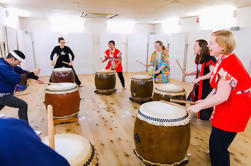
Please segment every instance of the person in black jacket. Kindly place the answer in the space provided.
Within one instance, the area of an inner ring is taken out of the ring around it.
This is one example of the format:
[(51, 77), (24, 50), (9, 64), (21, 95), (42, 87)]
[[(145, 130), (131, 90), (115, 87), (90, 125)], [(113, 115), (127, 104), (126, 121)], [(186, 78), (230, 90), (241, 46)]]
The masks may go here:
[[(213, 56), (210, 56), (207, 41), (206, 41), (202, 39), (196, 41), (193, 48), (196, 55), (195, 61), (196, 67), (196, 71), (189, 73), (183, 73), (184, 76), (195, 75), (196, 75), (196, 79), (193, 81), (194, 85), (194, 87), (187, 100), (196, 101), (204, 99), (205, 99), (212, 90), (209, 80), (211, 75), (211, 72), (215, 66), (216, 60)], [(198, 113), (198, 117), (202, 120), (209, 120), (213, 110), (213, 108), (210, 108), (202, 110)]]
[[(65, 46), (65, 41), (63, 37), (60, 37), (58, 38), (59, 46), (54, 47), (54, 48), (50, 56), (51, 61), (51, 65), (54, 66), (54, 69), (63, 67), (70, 68), (73, 70), (75, 77), (75, 81), (78, 86), (81, 86), (81, 82), (78, 77), (72, 65), (75, 57), (72, 51), (69, 47)], [(55, 61), (54, 62), (53, 58), (56, 53), (57, 57)], [(71, 55), (71, 58), (68, 56)], [(51, 83), (51, 78), (50, 81)]]

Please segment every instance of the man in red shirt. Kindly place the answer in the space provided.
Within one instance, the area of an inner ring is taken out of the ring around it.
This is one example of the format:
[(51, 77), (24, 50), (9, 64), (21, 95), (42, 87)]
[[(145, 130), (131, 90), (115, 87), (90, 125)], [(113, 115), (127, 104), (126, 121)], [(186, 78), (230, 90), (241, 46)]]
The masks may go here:
[(122, 85), (123, 89), (125, 89), (125, 83), (123, 75), (122, 62), (122, 56), (121, 58), (122, 53), (117, 49), (115, 47), (115, 40), (114, 42), (113, 40), (108, 42), (109, 49), (105, 51), (105, 59), (101, 61), (103, 62), (103, 63), (108, 60), (108, 63), (105, 69), (109, 69), (114, 70), (117, 72)]

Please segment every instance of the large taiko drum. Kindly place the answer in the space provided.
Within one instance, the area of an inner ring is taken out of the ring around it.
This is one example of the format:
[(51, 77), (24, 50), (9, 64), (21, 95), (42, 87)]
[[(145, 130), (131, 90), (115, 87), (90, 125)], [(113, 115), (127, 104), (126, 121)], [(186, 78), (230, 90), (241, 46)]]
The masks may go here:
[[(170, 99), (185, 100), (186, 100), (186, 92), (184, 88), (180, 86), (172, 84), (157, 84), (155, 87), (153, 95), (153, 101), (159, 101), (164, 100), (170, 102)], [(182, 104), (180, 105), (184, 105), (186, 104)]]
[(51, 104), (53, 107), (54, 124), (69, 122), (76, 122), (78, 119), (78, 115), (80, 107), (80, 97), (77, 85), (73, 83), (56, 83), (48, 86), (45, 91), (45, 101), (46, 107)]
[(105, 94), (111, 94), (116, 91), (115, 87), (116, 83), (116, 78), (115, 71), (113, 70), (99, 70), (101, 71), (97, 71), (95, 75), (95, 81), (96, 91), (95, 91), (96, 93)]
[(134, 128), (134, 137), (136, 149), (134, 151), (137, 157), (141, 159), (146, 165), (161, 165), (168, 164), (172, 165), (176, 164), (178, 165), (186, 162), (185, 155), (187, 154), (187, 150), (190, 143), (190, 116), (184, 107), (180, 105), (172, 103), (169, 104), (158, 101), (153, 101), (144, 104), (139, 108)]
[(153, 86), (153, 80), (151, 76), (147, 75), (134, 75), (131, 80), (131, 84), (130, 88), (131, 92), (131, 97), (130, 99), (137, 102), (145, 102), (150, 101), (152, 100)]
[[(61, 155), (68, 161), (71, 166), (96, 166), (98, 165), (98, 161), (94, 147), (87, 139), (81, 136), (74, 134), (56, 134), (55, 137), (55, 151)], [(43, 142), (48, 145), (49, 145), (49, 137), (45, 137), (44, 139), (43, 137)]]
[(67, 68), (63, 67), (64, 68), (55, 68), (52, 73), (51, 80), (54, 83), (69, 82), (70, 82), (74, 83), (75, 81), (75, 77), (73, 72), (71, 68)]

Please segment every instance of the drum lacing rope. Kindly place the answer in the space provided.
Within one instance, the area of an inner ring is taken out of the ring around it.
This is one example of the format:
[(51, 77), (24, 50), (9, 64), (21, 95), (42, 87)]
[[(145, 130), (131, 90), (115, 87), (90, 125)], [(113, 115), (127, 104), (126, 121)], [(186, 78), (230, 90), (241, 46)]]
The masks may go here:
[(180, 118), (173, 119), (169, 119), (159, 118), (151, 117), (142, 113), (139, 109), (138, 112), (137, 118), (141, 120), (146, 121), (147, 123), (159, 126), (174, 126), (185, 125), (189, 124), (189, 122), (191, 118), (189, 114), (190, 113), (186, 113), (186, 115)]
[(137, 153), (136, 149), (133, 150), (135, 151), (133, 151), (136, 156), (137, 157), (143, 162), (149, 164), (153, 166), (177, 166), (181, 164), (182, 163), (187, 160), (186, 157), (180, 161), (176, 162), (172, 164), (168, 164), (154, 163), (150, 161), (146, 160)]
[(139, 110), (138, 111), (139, 115), (140, 115), (145, 118), (153, 121), (160, 122), (178, 122), (184, 120), (188, 118), (189, 114), (187, 112), (186, 115), (183, 117), (174, 119), (170, 119), (156, 118), (148, 116), (144, 114)]
[(98, 163), (95, 153), (95, 149), (93, 145), (91, 143), (91, 148), (92, 152), (90, 158), (88, 160), (83, 166), (94, 166)]

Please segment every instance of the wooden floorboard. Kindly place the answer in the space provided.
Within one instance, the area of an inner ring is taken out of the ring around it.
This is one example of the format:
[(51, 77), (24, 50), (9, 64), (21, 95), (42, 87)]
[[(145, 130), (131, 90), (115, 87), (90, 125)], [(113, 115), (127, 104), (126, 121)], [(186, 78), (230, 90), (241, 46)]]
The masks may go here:
[[(95, 94), (94, 75), (80, 75), (80, 78), (83, 83), (83, 87), (79, 89), (82, 100), (81, 101), (79, 117), (79, 123), (56, 125), (56, 133), (73, 133), (81, 135), (89, 139), (95, 147), (98, 154), (100, 166), (138, 166), (142, 165), (134, 155), (133, 152), (134, 146), (133, 133), (134, 123), (139, 105), (131, 102), (129, 99), (130, 95), (130, 80), (133, 73), (124, 73), (126, 82), (126, 90), (122, 90), (118, 77), (117, 78), (117, 92), (109, 96)], [(189, 158), (189, 166), (210, 166), (210, 161), (207, 153), (208, 149), (208, 141), (211, 129), (210, 122), (203, 121), (199, 120), (194, 117), (191, 122), (191, 143), (188, 152), (192, 155)], [(25, 100), (29, 106), (29, 118), (31, 126), (34, 128), (42, 131), (41, 137), (47, 136), (47, 116), (44, 104), (44, 91), (47, 85), (40, 85), (33, 81), (29, 81), (29, 88), (25, 90), (32, 93), (17, 97), (19, 97)], [(231, 153), (231, 166), (251, 166), (251, 123), (250, 121), (247, 128), (244, 133), (239, 133), (230, 148)], [(3, 114), (9, 117), (17, 117), (17, 109), (5, 107), (1, 112)], [(186, 89), (187, 93), (191, 90), (192, 85), (183, 82), (172, 80), (173, 83), (183, 86)], [(48, 77), (42, 77), (43, 80), (48, 81)]]

